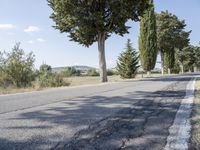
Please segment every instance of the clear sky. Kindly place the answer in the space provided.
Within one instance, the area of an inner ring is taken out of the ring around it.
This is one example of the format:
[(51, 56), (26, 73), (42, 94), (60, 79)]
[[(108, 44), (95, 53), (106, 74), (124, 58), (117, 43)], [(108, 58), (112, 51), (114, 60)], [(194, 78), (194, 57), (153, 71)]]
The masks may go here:
[[(95, 42), (91, 47), (87, 48), (82, 46), (77, 43), (69, 41), (67, 34), (61, 34), (59, 31), (52, 28), (53, 22), (49, 17), (51, 13), (51, 10), (47, 4), (47, 0), (0, 0), (0, 51), (10, 51), (16, 42), (21, 42), (21, 47), (27, 52), (33, 51), (36, 56), (36, 67), (38, 68), (42, 63), (46, 63), (54, 67), (74, 65), (86, 65), (96, 67), (98, 67), (98, 58), (97, 45)], [(185, 19), (187, 26), (186, 30), (192, 30), (191, 37), (191, 44), (196, 45), (200, 42), (200, 0), (154, 0), (156, 13), (157, 12), (168, 10), (172, 13), (176, 15), (181, 19)], [(132, 22), (127, 23), (132, 26), (131, 32), (123, 37), (116, 35), (112, 35), (106, 42), (106, 51), (107, 67), (114, 67), (116, 63), (117, 58), (120, 52), (123, 51), (126, 42), (129, 37), (132, 41), (134, 49), (138, 49), (138, 44), (139, 24)]]

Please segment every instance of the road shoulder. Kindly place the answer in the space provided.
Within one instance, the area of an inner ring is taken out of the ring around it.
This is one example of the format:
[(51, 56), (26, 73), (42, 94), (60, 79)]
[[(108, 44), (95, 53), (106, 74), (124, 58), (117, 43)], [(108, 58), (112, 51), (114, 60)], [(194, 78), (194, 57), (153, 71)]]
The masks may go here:
[(192, 116), (192, 129), (190, 141), (189, 148), (191, 150), (199, 150), (200, 148), (200, 78), (198, 78), (195, 86), (196, 90), (195, 88), (195, 98), (193, 107)]
[(196, 78), (194, 76), (188, 84), (186, 88), (186, 95), (184, 99), (183, 99), (179, 108), (176, 114), (173, 124), (170, 128), (169, 131), (169, 135), (167, 139), (167, 143), (164, 149), (165, 150), (178, 150), (176, 149), (183, 150), (188, 150), (188, 144), (190, 136), (191, 128), (191, 115), (194, 98), (195, 82)]

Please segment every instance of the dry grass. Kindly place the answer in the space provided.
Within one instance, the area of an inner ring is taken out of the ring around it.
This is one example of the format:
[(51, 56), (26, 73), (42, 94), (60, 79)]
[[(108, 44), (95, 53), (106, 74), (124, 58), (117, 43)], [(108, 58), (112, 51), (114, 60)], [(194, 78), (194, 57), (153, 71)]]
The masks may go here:
[[(98, 76), (94, 77), (89, 76), (86, 76), (82, 77), (69, 77), (64, 79), (68, 82), (70, 82), (70, 86), (74, 86), (85, 85), (97, 84), (101, 83)], [(0, 87), (0, 95), (3, 94), (21, 93), (25, 92), (28, 92), (42, 90), (44, 89), (39, 88), (36, 83), (32, 83), (36, 86), (35, 87), (25, 88), (16, 88), (10, 87), (5, 89)], [(119, 77), (121, 76), (116, 75), (112, 75), (114, 76), (108, 76), (108, 82), (114, 82), (121, 81), (124, 80)], [(151, 77), (156, 77), (161, 76), (161, 74), (152, 74)], [(139, 73), (136, 77), (136, 79), (138, 79), (142, 78), (142, 75), (140, 74)], [(143, 76), (144, 78), (148, 76), (145, 73)]]
[[(96, 84), (100, 83), (100, 81), (99, 76), (93, 77), (89, 76), (86, 76), (82, 77), (69, 77), (64, 79), (67, 80), (69, 83), (70, 81), (70, 86), (86, 85), (89, 84)], [(126, 79), (121, 79), (119, 75), (114, 75), (112, 76), (108, 76), (108, 82), (113, 82), (122, 81)], [(162, 75), (160, 74), (151, 74), (150, 78), (151, 77), (158, 77)], [(141, 79), (142, 77), (141, 73), (140, 75), (139, 73), (136, 77), (136, 79)], [(144, 73), (143, 78), (145, 78), (148, 76), (145, 74)]]
[(0, 86), (0, 95), (6, 94), (21, 93), (35, 91), (41, 90), (41, 89), (29, 87), (30, 88), (19, 88), (9, 87), (5, 89), (6, 88), (1, 88)]
[(200, 148), (200, 79), (197, 79), (195, 87), (196, 88), (195, 93), (195, 97), (193, 110), (192, 117), (192, 132), (190, 149), (193, 150), (199, 150)]
[[(69, 83), (70, 81), (70, 86), (86, 85), (89, 84), (96, 84), (100, 83), (100, 80), (98, 76), (93, 77), (87, 76), (83, 77), (71, 77), (65, 78)], [(121, 81), (122, 79), (118, 76), (108, 76), (108, 81), (111, 82)]]

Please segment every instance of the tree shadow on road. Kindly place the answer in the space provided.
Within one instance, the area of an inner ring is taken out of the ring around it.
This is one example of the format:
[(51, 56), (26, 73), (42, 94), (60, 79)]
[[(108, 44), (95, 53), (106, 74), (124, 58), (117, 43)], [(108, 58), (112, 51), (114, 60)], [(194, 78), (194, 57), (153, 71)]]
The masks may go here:
[[(53, 148), (60, 149), (74, 150), (77, 149), (91, 150), (98, 149), (106, 150), (123, 149), (130, 149), (139, 150), (144, 149), (153, 150), (162, 149), (165, 144), (168, 133), (168, 130), (173, 121), (182, 99), (185, 95), (185, 91), (171, 87), (153, 93), (151, 92), (139, 91), (132, 93), (128, 93), (124, 96), (118, 96), (114, 97), (110, 96), (100, 96), (82, 97), (68, 101), (64, 101), (57, 104), (50, 104), (37, 109), (32, 109), (19, 112), (19, 115), (10, 117), (7, 121), (12, 122), (5, 129), (9, 132), (14, 132), (19, 133), (19, 136), (23, 136), (23, 132), (27, 131), (32, 133), (36, 130), (47, 131), (52, 130), (60, 126), (62, 126), (66, 135), (63, 137), (56, 134), (58, 133), (53, 133), (42, 138), (39, 132), (33, 138), (25, 140), (21, 143), (8, 139), (0, 138), (0, 149), (4, 150), (8, 146), (9, 149), (28, 149), (33, 146), (36, 149), (44, 149), (49, 143), (43, 143), (44, 139), (51, 142), (55, 145), (59, 142), (57, 146)], [(73, 129), (73, 135), (68, 135), (67, 131)], [(37, 122), (44, 124), (43, 126), (37, 124)], [(14, 124), (18, 121), (17, 126)]]

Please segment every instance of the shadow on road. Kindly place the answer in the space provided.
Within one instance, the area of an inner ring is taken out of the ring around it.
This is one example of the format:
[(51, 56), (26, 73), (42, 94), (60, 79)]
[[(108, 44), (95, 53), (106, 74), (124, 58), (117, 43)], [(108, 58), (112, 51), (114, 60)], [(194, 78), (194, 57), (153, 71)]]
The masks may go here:
[[(12, 125), (6, 128), (7, 131), (17, 132), (21, 133), (26, 132), (34, 132), (31, 130), (50, 130), (55, 128), (58, 126), (66, 127), (65, 133), (69, 128), (79, 129), (79, 127), (83, 127), (82, 129), (71, 136), (63, 138), (57, 146), (56, 149), (65, 149), (69, 150), (82, 149), (87, 150), (100, 149), (104, 150), (125, 149), (130, 149), (139, 150), (144, 149), (153, 150), (162, 149), (165, 144), (168, 133), (168, 130), (173, 121), (182, 99), (185, 95), (185, 91), (186, 81), (188, 81), (192, 78), (183, 78), (183, 82), (177, 83), (165, 89), (153, 93), (151, 92), (139, 91), (132, 93), (128, 93), (124, 96), (112, 97), (99, 96), (83, 97), (71, 100), (72, 101), (63, 101), (58, 105), (53, 107), (50, 105), (41, 110), (35, 110), (28, 112), (22, 112), (17, 117), (9, 118), (11, 122), (19, 121), (22, 122), (21, 124), (16, 126)], [(56, 145), (59, 135), (55, 133), (50, 136), (44, 137), (39, 134), (29, 139), (18, 141), (12, 141), (8, 139), (4, 139), (0, 138), (0, 150), (9, 149), (31, 149), (30, 146), (34, 149), (41, 149), (48, 148), (48, 142), (44, 143), (45, 139)], [(42, 125), (22, 124), (27, 121), (35, 121), (45, 123)], [(160, 80), (156, 78), (157, 79), (148, 79), (152, 81)], [(23, 136), (22, 134), (17, 136)]]

